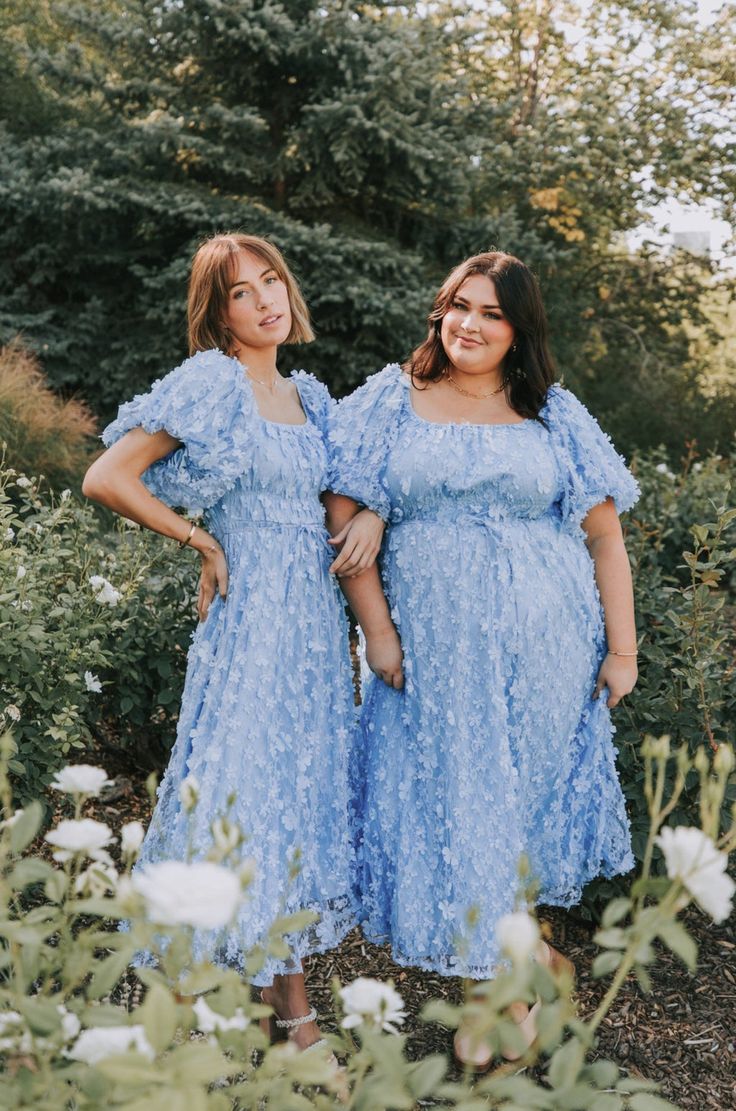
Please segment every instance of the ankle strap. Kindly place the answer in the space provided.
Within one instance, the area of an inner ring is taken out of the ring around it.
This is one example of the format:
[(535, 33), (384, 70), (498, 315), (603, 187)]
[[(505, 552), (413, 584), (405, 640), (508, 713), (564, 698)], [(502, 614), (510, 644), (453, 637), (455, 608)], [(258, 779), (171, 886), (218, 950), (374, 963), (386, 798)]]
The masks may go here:
[(298, 1027), (311, 1022), (315, 1022), (317, 1018), (317, 1012), (313, 1007), (308, 1014), (299, 1017), (288, 1019), (275, 1018), (274, 1020), (276, 1027), (284, 1029), (290, 1029)]

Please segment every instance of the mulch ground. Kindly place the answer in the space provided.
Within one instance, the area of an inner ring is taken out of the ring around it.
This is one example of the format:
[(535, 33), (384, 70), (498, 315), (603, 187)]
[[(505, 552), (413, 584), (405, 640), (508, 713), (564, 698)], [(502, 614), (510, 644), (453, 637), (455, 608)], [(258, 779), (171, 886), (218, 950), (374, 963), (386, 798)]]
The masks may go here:
[[(615, 1061), (626, 1074), (659, 1081), (662, 1093), (685, 1111), (736, 1111), (736, 917), (718, 927), (696, 909), (690, 908), (682, 919), (699, 946), (698, 968), (693, 975), (666, 950), (651, 971), (653, 990), (645, 996), (632, 975), (600, 1029), (596, 1055)], [(336, 975), (343, 984), (360, 975), (393, 980), (404, 999), (408, 1015), (405, 1027), (410, 1055), (416, 1059), (435, 1052), (450, 1053), (451, 1033), (435, 1024), (422, 1024), (418, 1016), (429, 999), (442, 997), (456, 1003), (462, 999), (462, 981), (395, 966), (386, 947), (371, 946), (355, 929), (337, 950), (311, 960), (307, 975), (310, 998), (319, 1011), (323, 1028), (329, 1031), (332, 1008), (331, 980)], [(540, 907), (540, 917), (551, 926), (554, 943), (574, 961), (577, 972), (577, 999), (581, 1018), (593, 1013), (609, 981), (595, 982), (589, 973), (598, 947), (591, 941), (596, 927), (571, 911)], [(131, 773), (130, 756), (110, 749), (87, 758), (105, 767), (116, 784), (86, 809), (86, 814), (106, 822), (117, 830), (122, 823), (136, 818), (147, 824), (152, 809), (145, 789), (145, 772), (136, 777)]]

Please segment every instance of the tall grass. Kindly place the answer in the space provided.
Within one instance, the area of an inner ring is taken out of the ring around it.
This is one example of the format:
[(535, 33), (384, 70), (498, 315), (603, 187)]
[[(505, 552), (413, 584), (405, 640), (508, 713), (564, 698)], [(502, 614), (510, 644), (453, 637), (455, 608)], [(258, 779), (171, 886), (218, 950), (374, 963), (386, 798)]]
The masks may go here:
[(28, 474), (43, 474), (51, 486), (78, 486), (94, 447), (96, 424), (93, 414), (82, 401), (60, 399), (49, 386), (36, 360), (17, 339), (0, 349), (0, 441), (6, 444), (5, 456), (7, 465)]

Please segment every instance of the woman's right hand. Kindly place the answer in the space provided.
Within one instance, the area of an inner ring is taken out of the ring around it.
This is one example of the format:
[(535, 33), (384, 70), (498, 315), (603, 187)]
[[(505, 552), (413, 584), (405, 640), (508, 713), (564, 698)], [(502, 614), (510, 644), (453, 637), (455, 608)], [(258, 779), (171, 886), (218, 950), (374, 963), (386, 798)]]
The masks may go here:
[(225, 556), (221, 547), (212, 538), (208, 538), (208, 546), (201, 551), (202, 561), (197, 604), (198, 618), (200, 622), (204, 621), (208, 614), (210, 606), (217, 592), (224, 599), (227, 593), (228, 581), (228, 571)]
[(366, 637), (366, 660), (370, 668), (383, 682), (397, 690), (401, 689), (404, 684), (403, 667), (403, 654), (399, 637), (395, 627), (391, 627)]

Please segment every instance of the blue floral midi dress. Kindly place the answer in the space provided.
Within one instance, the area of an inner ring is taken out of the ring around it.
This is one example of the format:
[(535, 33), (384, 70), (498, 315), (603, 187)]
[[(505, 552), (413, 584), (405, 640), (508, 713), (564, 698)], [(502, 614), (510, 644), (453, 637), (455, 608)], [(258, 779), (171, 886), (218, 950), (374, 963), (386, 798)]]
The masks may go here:
[[(300, 971), (300, 957), (336, 946), (355, 923), (348, 810), (349, 751), (357, 725), (344, 605), (329, 567), (334, 555), (329, 546), (320, 496), (327, 479), (326, 420), (331, 401), (324, 385), (302, 371), (292, 375), (306, 416), (304, 425), (272, 423), (259, 415), (251, 385), (238, 361), (215, 350), (198, 353), (151, 387), (151, 391), (121, 406), (117, 419), (102, 432), (108, 446), (135, 426), (151, 434), (164, 428), (183, 445), (143, 473), (143, 481), (154, 495), (171, 506), (204, 511), (205, 526), (224, 548), (230, 578), (225, 601), (218, 594), (192, 639), (176, 739), (137, 867), (156, 861), (187, 859), (190, 843), (194, 860), (212, 848), (211, 822), (227, 812), (247, 836), (243, 855), (255, 858), (256, 875), (234, 927), (224, 932), (194, 931), (194, 957), (242, 969), (245, 952), (261, 940), (278, 915), (308, 908), (320, 916), (315, 926), (290, 938), (291, 956), (285, 962), (270, 958), (253, 982), (268, 985), (275, 974)], [(191, 773), (199, 783), (199, 800), (190, 823), (179, 799), (179, 784)], [(289, 881), (289, 870), (300, 853), (298, 876)]]
[[(369, 674), (364, 682), (361, 753), (352, 772), (358, 821), (357, 880), (365, 936), (376, 942), (390, 940), (395, 961), (445, 974), (489, 979), (500, 961), (494, 931), (498, 917), (514, 909), (520, 855), (526, 852), (539, 885), (539, 902), (567, 906), (579, 901), (582, 888), (592, 877), (626, 872), (633, 866), (628, 819), (618, 779), (606, 689), (598, 701), (591, 698), (607, 646), (602, 607), (581, 523), (588, 510), (611, 495), (619, 513), (637, 501), (638, 486), (598, 423), (568, 390), (552, 385), (541, 414), (546, 422), (488, 425), (430, 422), (414, 412), (408, 376), (391, 364), (338, 404), (332, 421), (332, 489), (372, 508), (388, 522), (381, 558), (382, 580), (404, 650), (405, 688), (398, 692)], [(471, 907), (479, 914), (474, 927), (467, 922)]]

